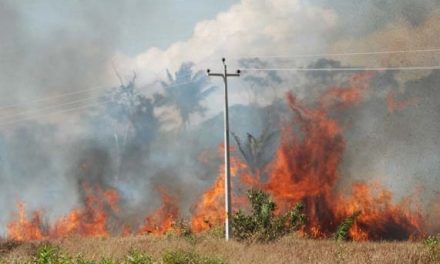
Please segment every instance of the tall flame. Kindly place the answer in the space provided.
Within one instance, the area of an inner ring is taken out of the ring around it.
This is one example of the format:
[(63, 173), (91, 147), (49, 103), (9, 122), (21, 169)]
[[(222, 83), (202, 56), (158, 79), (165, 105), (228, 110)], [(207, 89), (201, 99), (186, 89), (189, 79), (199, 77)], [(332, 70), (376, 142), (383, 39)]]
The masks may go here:
[(179, 214), (179, 210), (177, 206), (177, 201), (174, 197), (167, 193), (166, 189), (162, 187), (158, 187), (158, 191), (160, 195), (162, 202), (162, 206), (145, 218), (144, 225), (140, 228), (139, 233), (142, 234), (146, 233), (150, 233), (158, 235), (162, 235), (171, 230), (175, 227), (177, 219)]
[(17, 206), (18, 208), (18, 213), (16, 221), (13, 222), (8, 225), (8, 238), (13, 240), (17, 240), (21, 241), (26, 240), (41, 240), (44, 236), (42, 231), (40, 228), (42, 223), (41, 218), (41, 212), (39, 211), (34, 212), (31, 218), (29, 219), (26, 214), (25, 207), (25, 203), (19, 202)]
[[(340, 186), (341, 175), (339, 170), (346, 144), (344, 137), (345, 126), (335, 117), (335, 113), (343, 111), (363, 101), (373, 74), (369, 73), (354, 74), (346, 87), (331, 87), (313, 104), (307, 105), (300, 101), (291, 93), (287, 94), (287, 102), (291, 112), (291, 118), (283, 123), (280, 130), (280, 140), (272, 162), (262, 168), (252, 170), (247, 164), (236, 155), (231, 156), (233, 208), (240, 208), (246, 205), (243, 189), (253, 187), (259, 188), (271, 194), (278, 206), (276, 213), (281, 213), (291, 208), (299, 201), (303, 201), (307, 220), (303, 232), (312, 237), (328, 237), (344, 219), (358, 212), (360, 213), (349, 231), (350, 237), (355, 240), (377, 240), (384, 239), (397, 240), (418, 238), (426, 233), (427, 227), (439, 230), (439, 226), (428, 225), (423, 216), (419, 205), (415, 204), (411, 196), (405, 197), (398, 203), (394, 202), (392, 193), (378, 183), (355, 182), (350, 186)], [(44, 223), (43, 211), (35, 211), (28, 218), (24, 203), (18, 203), (18, 213), (8, 226), (7, 235), (9, 239), (20, 240), (36, 240), (65, 237), (74, 234), (85, 236), (107, 236), (115, 233), (110, 223), (118, 225), (118, 234), (126, 235), (132, 233), (161, 235), (175, 228), (181, 212), (178, 206), (178, 199), (161, 185), (157, 189), (163, 204), (146, 217), (140, 227), (127, 226), (119, 220), (119, 195), (116, 190), (83, 184), (84, 202), (82, 207), (73, 209), (70, 213), (50, 225)], [(191, 209), (191, 227), (193, 231), (200, 232), (222, 224), (225, 218), (224, 203), (224, 166), (220, 165), (215, 183), (204, 192)], [(413, 101), (399, 102), (395, 101), (394, 94), (390, 94), (387, 99), (389, 112), (398, 111), (417, 102)], [(440, 215), (440, 203), (435, 200), (433, 214), (428, 219), (434, 219)], [(224, 152), (224, 146), (220, 145), (219, 152)], [(202, 162), (209, 162), (203, 157)], [(236, 154), (233, 148), (231, 153)]]
[[(404, 199), (400, 204), (392, 204), (392, 194), (384, 188), (378, 193), (373, 194), (370, 190), (370, 185), (363, 183), (354, 183), (352, 187), (352, 197), (347, 197), (338, 191), (337, 185), (340, 175), (339, 168), (346, 145), (343, 135), (344, 127), (331, 115), (335, 112), (342, 111), (361, 102), (369, 86), (369, 81), (374, 75), (370, 73), (354, 74), (347, 87), (332, 87), (320, 97), (316, 105), (309, 106), (303, 105), (291, 92), (287, 96), (288, 104), (293, 114), (291, 121), (284, 123), (281, 129), (280, 143), (273, 161), (268, 167), (266, 180), (260, 180), (261, 175), (256, 175), (249, 176), (248, 171), (240, 179), (244, 185), (256, 186), (271, 194), (279, 207), (278, 211), (281, 212), (290, 208), (299, 201), (303, 201), (305, 206), (307, 222), (304, 232), (313, 237), (322, 237), (329, 236), (345, 218), (357, 211), (361, 212), (350, 232), (351, 238), (355, 240), (382, 239), (408, 239), (422, 234), (424, 226), (422, 215), (413, 209), (409, 198)], [(193, 216), (193, 228), (199, 231), (210, 227), (207, 223), (219, 223), (224, 219), (223, 206), (219, 201), (223, 198), (223, 174), (220, 174), (212, 187), (204, 193), (198, 203), (196, 212)], [(202, 218), (210, 221), (202, 222)]]

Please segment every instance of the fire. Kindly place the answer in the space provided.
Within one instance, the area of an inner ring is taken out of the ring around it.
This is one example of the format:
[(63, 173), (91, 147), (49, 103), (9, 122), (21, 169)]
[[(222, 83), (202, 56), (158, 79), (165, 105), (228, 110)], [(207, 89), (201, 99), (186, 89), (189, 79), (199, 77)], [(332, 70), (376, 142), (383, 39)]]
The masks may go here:
[[(346, 87), (333, 87), (328, 90), (313, 104), (306, 104), (297, 99), (292, 93), (287, 94), (287, 102), (291, 116), (281, 125), (279, 143), (272, 161), (263, 168), (251, 169), (231, 147), (232, 205), (237, 209), (247, 205), (243, 190), (253, 187), (270, 193), (277, 205), (277, 213), (282, 213), (301, 201), (305, 204), (306, 225), (300, 232), (314, 238), (329, 237), (346, 218), (353, 215), (357, 216), (353, 225), (349, 231), (350, 238), (358, 241), (387, 239), (392, 240), (414, 239), (423, 236), (428, 228), (438, 230), (438, 226), (428, 226), (420, 209), (411, 196), (405, 197), (399, 202), (393, 201), (393, 194), (378, 183), (372, 184), (356, 182), (348, 186), (340, 186), (342, 177), (340, 167), (346, 146), (344, 135), (345, 126), (337, 119), (335, 114), (361, 103), (367, 95), (370, 80), (374, 76), (370, 73), (354, 74)], [(175, 230), (181, 212), (177, 198), (161, 185), (157, 189), (163, 205), (144, 218), (143, 224), (139, 227), (129, 226), (120, 221), (120, 198), (117, 190), (83, 184), (83, 205), (50, 225), (43, 223), (43, 211), (36, 211), (28, 217), (23, 203), (19, 203), (17, 215), (8, 226), (8, 238), (16, 240), (36, 240), (65, 237), (74, 234), (84, 236), (108, 236), (114, 234), (126, 235), (133, 234), (149, 234), (162, 235), (171, 230)], [(201, 232), (222, 224), (225, 218), (224, 203), (224, 165), (221, 163), (215, 182), (201, 196), (192, 207), (190, 223), (192, 231)], [(392, 112), (417, 103), (415, 99), (397, 103), (392, 92), (387, 98), (388, 110)], [(434, 214), (430, 219), (434, 219), (440, 215), (440, 203), (436, 200)], [(206, 165), (209, 161), (206, 155), (200, 155), (200, 162)], [(223, 155), (224, 146), (220, 145), (219, 156)], [(117, 225), (116, 231), (109, 227)]]
[[(224, 204), (225, 173), (224, 164), (221, 164), (218, 171), (218, 175), (213, 185), (204, 192), (192, 209), (191, 228), (196, 232), (200, 232), (209, 229), (214, 226), (217, 226), (224, 222), (226, 214), (224, 208)], [(230, 157), (231, 182), (231, 186), (234, 190), (242, 184), (248, 186), (256, 182), (258, 178), (251, 174), (245, 163), (235, 156)], [(232, 204), (234, 208), (238, 208), (246, 204), (246, 199), (242, 194), (233, 192), (232, 195)], [(224, 146), (223, 144), (218, 147), (218, 153), (221, 157), (224, 152)], [(235, 149), (231, 147), (229, 152), (235, 153)], [(240, 178), (235, 177), (240, 174)]]
[(22, 241), (27, 240), (41, 240), (44, 236), (42, 231), (40, 228), (42, 223), (41, 218), (41, 212), (39, 211), (34, 212), (31, 218), (29, 219), (26, 214), (25, 207), (25, 203), (19, 202), (17, 206), (18, 208), (18, 213), (16, 221), (13, 222), (8, 225), (8, 237), (9, 239)]
[(98, 188), (91, 188), (85, 184), (84, 189), (86, 195), (84, 208), (75, 208), (66, 216), (60, 219), (50, 226), (42, 221), (42, 211), (35, 211), (32, 218), (28, 219), (26, 216), (24, 203), (19, 203), (18, 207), (19, 211), (19, 218), (8, 225), (8, 239), (17, 240), (37, 240), (53, 238), (60, 238), (75, 234), (83, 236), (108, 236), (109, 232), (107, 228), (108, 215), (106, 207), (115, 209), (119, 198), (117, 194), (114, 190), (103, 192)]
[[(362, 183), (354, 183), (352, 189), (352, 197), (341, 202), (343, 206), (334, 210), (346, 210), (345, 214), (357, 210), (361, 211), (355, 226), (351, 231), (352, 238), (356, 240), (377, 240), (381, 239), (392, 240), (403, 240), (411, 238), (416, 238), (421, 236), (424, 227), (422, 214), (411, 208), (412, 202), (410, 198), (402, 199), (399, 204), (392, 203), (392, 193), (387, 190), (379, 184), (369, 185)], [(375, 195), (371, 190), (375, 190)]]
[(196, 205), (193, 212), (196, 212), (192, 215), (191, 226), (194, 231), (198, 232), (209, 229), (214, 225), (217, 225), (223, 222), (225, 218), (224, 205), (224, 168), (221, 172), (217, 178), (215, 182), (201, 197), (199, 201)]
[(171, 230), (175, 227), (177, 219), (179, 214), (179, 210), (177, 206), (177, 200), (172, 196), (168, 194), (165, 188), (159, 186), (158, 191), (162, 201), (162, 206), (155, 211), (144, 220), (144, 225), (140, 228), (139, 233), (141, 234), (150, 233), (158, 235), (162, 235)]
[(420, 213), (410, 209), (410, 199), (397, 205), (392, 203), (392, 193), (383, 188), (376, 196), (372, 194), (368, 185), (364, 183), (355, 183), (352, 187), (352, 197), (343, 197), (339, 192), (336, 185), (341, 176), (339, 171), (339, 167), (346, 144), (343, 135), (344, 128), (330, 115), (335, 112), (359, 103), (368, 87), (368, 82), (372, 74), (357, 74), (352, 79), (349, 88), (332, 88), (320, 98), (317, 106), (309, 107), (302, 105), (292, 94), (288, 94), (288, 104), (295, 115), (292, 123), (284, 125), (281, 135), (281, 141), (265, 187), (280, 205), (288, 208), (300, 200), (304, 201), (308, 222), (306, 226), (306, 232), (313, 237), (329, 236), (342, 220), (357, 211), (361, 212), (350, 232), (351, 237), (355, 240), (404, 239), (420, 235), (423, 228), (423, 221)]
[[(112, 189), (104, 191), (98, 187), (92, 187), (84, 183), (83, 188), (85, 195), (85, 202), (83, 208), (74, 208), (65, 216), (56, 221), (51, 225), (42, 221), (43, 215), (41, 211), (33, 212), (31, 218), (27, 217), (24, 203), (19, 203), (17, 217), (8, 225), (7, 236), (8, 239), (21, 241), (33, 240), (54, 239), (67, 237), (73, 235), (78, 235), (88, 237), (105, 237), (115, 233), (110, 230), (111, 223), (110, 219), (113, 215), (113, 222), (120, 227), (120, 234), (125, 236), (133, 233), (132, 228), (117, 220), (117, 216), (119, 212), (119, 195), (117, 191)], [(149, 233), (161, 235), (174, 228), (179, 215), (179, 211), (176, 200), (173, 196), (169, 195), (165, 189), (161, 187), (158, 188), (162, 201), (163, 205), (151, 214), (145, 218), (144, 225), (138, 228), (136, 232), (140, 234)]]
[[(331, 115), (338, 111), (342, 111), (361, 102), (365, 96), (369, 86), (369, 80), (374, 76), (370, 73), (354, 74), (347, 87), (332, 87), (319, 98), (316, 105), (308, 106), (303, 104), (292, 94), (287, 95), (288, 104), (294, 116), (290, 121), (283, 124), (280, 135), (280, 142), (273, 161), (267, 168), (265, 181), (261, 180), (261, 171), (256, 175), (250, 175), (248, 171), (241, 169), (236, 171), (240, 176), (241, 184), (247, 186), (258, 187), (270, 193), (278, 205), (279, 212), (289, 209), (297, 202), (304, 201), (307, 224), (303, 232), (312, 237), (327, 237), (331, 235), (345, 218), (359, 211), (360, 214), (350, 232), (351, 238), (355, 240), (406, 239), (420, 236), (424, 227), (422, 215), (411, 207), (410, 198), (405, 199), (399, 204), (394, 204), (392, 200), (392, 193), (375, 185), (374, 190), (382, 190), (376, 193), (370, 191), (371, 186), (364, 183), (353, 183), (351, 197), (347, 197), (340, 192), (337, 187), (338, 181), (341, 177), (339, 170), (346, 144), (343, 134), (345, 128)], [(203, 194), (192, 217), (193, 229), (197, 231), (208, 229), (213, 224), (222, 222), (224, 218), (223, 206), (224, 188), (224, 176), (222, 170), (213, 186)]]
[[(54, 238), (64, 237), (72, 234), (76, 234), (84, 236), (108, 236), (109, 232), (107, 228), (108, 211), (117, 210), (118, 195), (115, 190), (109, 190), (104, 192), (99, 188), (95, 188), (95, 191), (86, 185), (84, 189), (87, 194), (84, 208), (72, 210), (68, 215), (55, 223), (49, 235)], [(106, 206), (111, 209), (107, 211)]]
[(404, 100), (397, 100), (396, 97), (396, 93), (392, 91), (388, 94), (388, 95), (386, 99), (387, 104), (387, 108), (390, 113), (398, 112), (403, 110), (408, 107), (417, 105), (420, 101), (420, 98), (416, 97), (414, 97)]

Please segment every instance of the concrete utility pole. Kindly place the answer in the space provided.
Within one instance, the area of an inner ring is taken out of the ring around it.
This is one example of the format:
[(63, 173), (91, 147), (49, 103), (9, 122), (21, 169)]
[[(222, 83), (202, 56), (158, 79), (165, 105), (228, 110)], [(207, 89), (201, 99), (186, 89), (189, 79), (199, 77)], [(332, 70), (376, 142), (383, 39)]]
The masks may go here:
[(224, 66), (224, 73), (211, 73), (209, 68), (207, 71), (208, 76), (213, 76), (222, 77), (224, 81), (224, 93), (225, 97), (224, 110), (224, 145), (225, 179), (225, 238), (227, 242), (232, 235), (231, 222), (230, 224), (231, 214), (231, 192), (230, 169), (230, 164), (229, 141), (229, 127), (228, 104), (228, 86), (227, 77), (240, 77), (240, 69), (234, 74), (227, 73), (227, 66), (225, 62), (225, 58), (222, 58), (222, 62)]

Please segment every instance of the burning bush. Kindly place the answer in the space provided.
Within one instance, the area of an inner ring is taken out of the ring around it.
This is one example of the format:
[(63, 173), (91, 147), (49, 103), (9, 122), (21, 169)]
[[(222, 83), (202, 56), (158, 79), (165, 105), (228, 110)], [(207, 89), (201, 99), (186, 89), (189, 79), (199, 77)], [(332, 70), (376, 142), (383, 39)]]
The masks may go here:
[(334, 235), (334, 239), (339, 241), (344, 240), (348, 240), (349, 238), (349, 232), (356, 220), (360, 214), (360, 211), (357, 211), (350, 216), (345, 219), (338, 227)]
[(293, 209), (285, 214), (278, 216), (274, 214), (276, 208), (276, 204), (272, 200), (268, 194), (262, 191), (251, 189), (247, 195), (251, 205), (251, 213), (247, 216), (243, 211), (239, 210), (233, 217), (233, 236), (238, 240), (253, 240), (262, 242), (274, 240), (292, 231), (297, 230), (305, 223), (305, 217), (302, 213), (303, 209), (302, 203), (298, 203)]

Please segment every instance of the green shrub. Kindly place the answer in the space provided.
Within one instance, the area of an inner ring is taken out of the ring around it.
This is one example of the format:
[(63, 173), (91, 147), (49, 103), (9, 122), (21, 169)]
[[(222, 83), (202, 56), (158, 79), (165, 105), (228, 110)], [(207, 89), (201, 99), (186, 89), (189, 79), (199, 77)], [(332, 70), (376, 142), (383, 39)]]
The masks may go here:
[(218, 225), (213, 227), (209, 229), (208, 228), (207, 235), (210, 237), (218, 239), (222, 239), (225, 238), (225, 230), (224, 225)]
[(101, 264), (117, 264), (120, 263), (110, 258), (102, 258), (100, 262), (98, 263)]
[[(36, 254), (32, 260), (29, 264), (120, 264), (147, 264), (160, 263), (154, 261), (153, 258), (148, 255), (136, 250), (130, 250), (125, 258), (121, 260), (117, 260), (110, 258), (103, 258), (99, 261), (90, 260), (84, 258), (80, 255), (73, 257), (62, 254), (59, 248), (48, 244), (43, 244), (37, 248)], [(0, 264), (7, 263), (0, 260)]]
[(80, 255), (77, 256), (73, 258), (66, 257), (67, 261), (62, 264), (95, 264), (95, 261), (86, 259)]
[(427, 263), (440, 263), (440, 234), (436, 234), (438, 235), (433, 235), (426, 238), (423, 242), (424, 245), (427, 246), (428, 250), (427, 259), (424, 261)]
[(236, 240), (253, 240), (261, 242), (265, 242), (274, 240), (290, 232), (298, 230), (305, 223), (305, 217), (303, 213), (302, 214), (304, 207), (302, 203), (298, 203), (294, 208), (285, 214), (278, 216), (274, 214), (277, 205), (273, 202), (268, 194), (258, 190), (252, 189), (248, 191), (248, 196), (251, 206), (251, 211), (249, 215), (240, 210), (233, 215), (233, 235)]
[(357, 218), (360, 214), (360, 211), (356, 211), (350, 216), (345, 219), (344, 220), (338, 227), (336, 231), (333, 236), (335, 240), (340, 241), (347, 241), (349, 238), (349, 231), (355, 222)]
[[(35, 264), (95, 264), (96, 262), (92, 260), (88, 260), (84, 258), (80, 255), (75, 257), (71, 257), (61, 253), (59, 248), (49, 244), (44, 244), (38, 247), (36, 255), (33, 259), (32, 263)], [(115, 264), (119, 262), (117, 262), (109, 258), (104, 258), (98, 263), (103, 264)]]
[(124, 264), (150, 264), (154, 263), (152, 258), (149, 256), (139, 251), (135, 250), (131, 250), (126, 257)]
[(428, 236), (423, 242), (423, 244), (430, 248), (440, 247), (440, 234), (438, 234), (436, 235)]
[(168, 251), (163, 254), (162, 259), (163, 264), (224, 264), (225, 262), (219, 258), (206, 256), (200, 256), (200, 255), (196, 253), (191, 251), (177, 250), (172, 250), (174, 251)]
[(288, 216), (287, 217), (289, 221), (289, 228), (292, 230), (290, 231), (295, 231), (302, 227), (305, 224), (306, 220), (305, 214), (303, 213), (304, 211), (304, 206), (303, 202), (299, 201), (294, 207), (294, 208), (287, 213)]
[(49, 244), (44, 244), (38, 247), (36, 255), (33, 262), (37, 264), (58, 264), (60, 259), (60, 253), (58, 248)]

